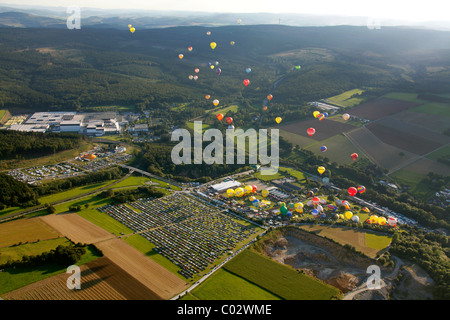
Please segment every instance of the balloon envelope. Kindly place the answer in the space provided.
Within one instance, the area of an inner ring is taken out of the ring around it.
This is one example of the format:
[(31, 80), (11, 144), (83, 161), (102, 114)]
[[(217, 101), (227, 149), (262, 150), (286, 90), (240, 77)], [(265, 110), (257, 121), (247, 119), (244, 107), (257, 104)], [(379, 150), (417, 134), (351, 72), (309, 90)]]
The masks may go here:
[(300, 65), (296, 65), (298, 66), (295, 66), (296, 70), (300, 70), (301, 66)]
[(322, 113), (321, 112), (317, 118), (321, 121), (325, 118), (325, 115)]
[(217, 106), (219, 104), (219, 100), (216, 99), (214, 100), (213, 101), (214, 106)]
[(352, 160), (356, 160), (358, 158), (358, 154), (356, 153), (352, 153), (351, 156)]
[(263, 191), (262, 189), (262, 195), (263, 197), (267, 197), (268, 196), (270, 192), (268, 190), (264, 189)]
[(315, 216), (319, 215), (317, 214), (319, 213), (317, 209), (313, 209), (312, 211), (312, 215)]
[(210, 45), (211, 49), (215, 50), (214, 49), (216, 48), (217, 44), (215, 42), (211, 42)]
[(392, 227), (395, 227), (397, 223), (397, 219), (395, 217), (391, 216), (388, 219), (387, 224)]
[(224, 115), (220, 113), (218, 115), (217, 113), (217, 118), (220, 122), (222, 120), (224, 116), (222, 116)]
[(276, 117), (276, 119), (275, 119), (278, 124), (282, 121), (282, 118), (280, 117)]
[(369, 217), (370, 223), (373, 224), (377, 223), (378, 221), (378, 217), (377, 215), (373, 215)]
[(315, 129), (313, 128), (308, 128), (307, 130), (307, 134), (310, 136), (314, 135), (315, 133)]
[(350, 187), (349, 189), (348, 187), (348, 192), (350, 196), (353, 196), (357, 194), (357, 189), (354, 187)]
[(191, 50), (193, 49), (191, 45), (189, 48), (188, 46), (188, 51), (193, 51)]
[(244, 194), (244, 189), (241, 187), (237, 188), (235, 191), (235, 195), (239, 197), (242, 197)]
[(359, 217), (355, 215), (350, 219), (354, 222), (359, 222)]
[(361, 185), (362, 186), (358, 186), (357, 189), (360, 194), (365, 192), (366, 190), (366, 188), (365, 187)]
[(318, 169), (317, 169), (320, 174), (323, 174), (323, 171), (324, 173), (326, 169), (324, 168), (326, 167), (320, 166), (319, 165)]
[(246, 80), (243, 80), (244, 85), (247, 86), (250, 84), (250, 80), (248, 79), (244, 79)]
[(314, 111), (313, 114), (313, 115), (316, 119), (320, 114), (320, 112), (318, 111)]
[(133, 27), (130, 28), (131, 33), (134, 33), (135, 32), (135, 28)]
[(268, 100), (271, 101), (273, 97), (272, 93), (271, 95), (270, 93), (267, 97)]
[(227, 117), (226, 120), (227, 124), (231, 124), (233, 122), (233, 118), (231, 117)]
[(244, 188), (246, 194), (247, 194), (251, 193), (253, 189), (251, 185), (246, 185)]
[(246, 70), (245, 70), (247, 74), (251, 72), (251, 68), (246, 68)]
[(320, 148), (321, 152), (325, 152), (327, 149), (327, 147), (325, 146), (321, 146)]
[(318, 204), (320, 202), (320, 198), (318, 197), (314, 197), (313, 196), (312, 201), (314, 204)]
[(342, 115), (342, 116), (344, 120), (348, 120), (350, 117), (350, 115), (346, 113)]
[(220, 75), (221, 73), (221, 68), (217, 68), (216, 70), (216, 74)]
[(185, 56), (183, 54), (179, 54), (178, 58), (179, 56), (179, 59), (181, 59)]
[(230, 44), (233, 46), (235, 43), (235, 41), (231, 41)]
[(205, 95), (205, 99), (208, 99), (206, 100), (210, 99), (210, 95), (206, 94), (208, 95)]
[(234, 196), (235, 193), (233, 189), (228, 189), (227, 192), (227, 196), (230, 197)]
[(348, 220), (350, 220), (352, 218), (353, 214), (351, 211), (347, 211), (344, 213), (344, 217)]

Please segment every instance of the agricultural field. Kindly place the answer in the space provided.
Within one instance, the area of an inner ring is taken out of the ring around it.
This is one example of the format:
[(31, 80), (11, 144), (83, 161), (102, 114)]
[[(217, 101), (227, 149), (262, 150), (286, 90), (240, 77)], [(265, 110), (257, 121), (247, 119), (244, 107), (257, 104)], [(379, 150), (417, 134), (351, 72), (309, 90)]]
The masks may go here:
[(360, 105), (354, 108), (349, 111), (350, 114), (365, 119), (371, 120), (375, 120), (406, 110), (410, 109), (419, 105), (419, 103), (412, 102), (383, 97), (367, 102)]
[[(313, 119), (304, 121), (298, 121), (285, 124), (279, 126), (280, 131), (280, 135), (284, 136), (281, 131), (281, 130), (289, 132), (306, 138), (310, 140), (322, 141), (338, 134), (352, 130), (354, 126), (348, 124), (334, 121), (327, 118), (321, 121), (317, 119)], [(316, 130), (315, 134), (311, 138), (307, 133), (307, 129), (312, 127)], [(301, 145), (299, 146), (305, 147), (305, 144)]]
[(323, 283), (297, 271), (290, 267), (272, 260), (248, 249), (246, 249), (229, 262), (223, 267), (226, 271), (230, 272), (286, 300), (329, 300), (339, 296), (339, 290)]
[(411, 111), (427, 114), (427, 115), (434, 116), (445, 117), (450, 118), (450, 105), (447, 103), (427, 102), (411, 109)]
[(215, 274), (210, 277), (198, 287), (191, 291), (190, 293), (195, 299), (202, 300), (280, 300), (280, 297), (254, 284), (239, 276), (227, 271), (224, 269), (219, 269)]
[[(340, 164), (349, 164), (353, 162), (350, 156), (352, 153), (357, 152), (358, 154), (358, 149), (352, 144), (346, 136), (340, 134), (316, 143), (304, 148), (311, 151), (317, 155), (320, 155)], [(323, 153), (320, 149), (321, 146), (326, 146), (327, 150)], [(359, 154), (359, 161), (364, 158), (365, 158), (364, 154)]]
[[(356, 250), (360, 251), (370, 257), (375, 258), (377, 253), (381, 250), (385, 249), (390, 243), (392, 239), (391, 236), (373, 232), (342, 227), (322, 226), (321, 225), (309, 225), (304, 225), (299, 227), (309, 232), (313, 232), (317, 235), (332, 239), (343, 245), (348, 244), (354, 246)], [(359, 221), (364, 221), (366, 217), (359, 215), (361, 220)]]
[(352, 96), (361, 94), (365, 91), (364, 90), (358, 89), (353, 89), (345, 92), (341, 94), (325, 99), (325, 102), (332, 103), (332, 104), (346, 108), (350, 108), (360, 104), (361, 103), (366, 99), (356, 96), (352, 98)]
[(211, 113), (216, 114), (220, 113), (226, 116), (227, 112), (237, 113), (239, 106), (237, 105), (228, 105), (230, 106), (216, 108), (209, 110), (205, 111), (209, 114)]
[(402, 111), (389, 117), (397, 119), (417, 126), (441, 134), (450, 128), (450, 122), (447, 117), (433, 116), (428, 116), (422, 113), (410, 110)]
[(417, 155), (396, 147), (386, 144), (379, 139), (369, 130), (363, 127), (352, 131), (346, 134), (350, 141), (354, 143), (369, 160), (383, 168), (390, 170), (401, 168), (404, 165), (417, 158)]

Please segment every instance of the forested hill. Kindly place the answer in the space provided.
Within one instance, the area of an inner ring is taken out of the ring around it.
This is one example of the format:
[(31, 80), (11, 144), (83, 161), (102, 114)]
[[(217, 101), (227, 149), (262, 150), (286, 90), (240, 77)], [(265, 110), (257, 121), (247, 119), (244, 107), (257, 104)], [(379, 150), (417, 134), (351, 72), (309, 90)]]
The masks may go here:
[[(202, 98), (206, 93), (220, 97), (223, 104), (242, 99), (261, 99), (271, 90), (274, 82), (284, 75), (288, 81), (282, 81), (275, 91), (281, 99), (289, 97), (284, 103), (295, 103), (321, 98), (360, 86), (397, 88), (430, 89), (440, 91), (449, 90), (450, 32), (390, 27), (373, 30), (363, 27), (294, 27), (279, 25), (235, 26), (219, 27), (181, 27), (138, 30), (133, 34), (126, 30), (83, 28), (79, 30), (0, 28), (0, 107), (12, 111), (57, 110), (79, 109), (112, 103), (125, 105), (143, 103), (150, 107), (163, 103), (184, 102)], [(219, 61), (222, 72), (219, 76), (205, 64)], [(187, 79), (197, 66), (200, 70), (198, 81)], [(252, 84), (244, 88), (242, 80), (248, 77)], [(300, 73), (293, 72), (295, 64), (303, 66)], [(213, 41), (218, 44), (213, 51), (208, 45)], [(250, 75), (245, 74), (246, 67), (253, 69)], [(184, 59), (177, 58), (180, 53), (184, 54)], [(193, 47), (192, 53), (187, 50), (189, 46)], [(211, 35), (205, 34), (210, 29)]]

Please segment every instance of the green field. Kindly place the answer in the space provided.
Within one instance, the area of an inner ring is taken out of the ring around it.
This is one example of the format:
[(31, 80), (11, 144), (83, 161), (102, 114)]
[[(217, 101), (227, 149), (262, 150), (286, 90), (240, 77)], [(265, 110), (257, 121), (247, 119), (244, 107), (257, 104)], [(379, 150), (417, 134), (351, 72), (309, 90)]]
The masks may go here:
[(381, 250), (385, 249), (391, 242), (392, 240), (392, 236), (376, 234), (374, 233), (366, 232), (365, 236), (366, 240), (366, 246), (376, 249)]
[(210, 277), (198, 287), (191, 291), (192, 296), (200, 300), (279, 300), (281, 298), (256, 285), (234, 274), (222, 269), (221, 269)]
[[(188, 129), (190, 130), (194, 130), (194, 122), (187, 122), (186, 124)], [(203, 132), (211, 127), (211, 125), (207, 124), (203, 124), (202, 122), (202, 132)]]
[(314, 144), (318, 141), (293, 133), (280, 129), (279, 130), (279, 134), (285, 139), (294, 145), (294, 146), (297, 145), (303, 148), (305, 148)]
[(6, 112), (8, 111), (6, 110), (0, 110), (0, 125), (4, 122), (2, 121), (4, 116), (5, 116)]
[(395, 92), (394, 92), (382, 96), (388, 98), (401, 100), (418, 103), (423, 103), (423, 101), (418, 99), (417, 98), (418, 94), (416, 93)]
[(361, 103), (366, 99), (358, 97), (350, 98), (354, 95), (357, 94), (361, 94), (365, 91), (364, 90), (358, 89), (353, 89), (332, 97), (328, 97), (327, 102), (346, 108), (350, 108), (355, 106)]
[(246, 249), (225, 265), (223, 268), (228, 271), (286, 300), (328, 300), (340, 297), (340, 290), (325, 284), (306, 275), (297, 271), (291, 267), (277, 262), (250, 250)]
[[(68, 266), (62, 267), (58, 265), (44, 265), (46, 266), (36, 267), (19, 268), (4, 270), (0, 273), (0, 295), (25, 286), (38, 281), (60, 274), (66, 272)], [(86, 248), (86, 252), (80, 260), (75, 265), (82, 265), (96, 259), (101, 256), (95, 248), (88, 246)]]
[(412, 194), (420, 199), (425, 200), (432, 196), (436, 192), (440, 190), (436, 189), (431, 189), (429, 185), (425, 181), (426, 174), (416, 172), (404, 169), (402, 169), (390, 174), (390, 177), (394, 179), (398, 183), (404, 185), (408, 185), (411, 187), (409, 190)]
[(450, 145), (446, 145), (434, 151), (425, 157), (433, 160), (437, 160), (441, 157), (446, 157), (450, 156)]
[(212, 113), (216, 114), (220, 113), (226, 116), (227, 112), (232, 111), (230, 112), (236, 113), (238, 110), (239, 106), (237, 105), (230, 105), (226, 107), (217, 108), (210, 110), (207, 111), (208, 114)]
[[(332, 161), (336, 162), (340, 164), (351, 164), (353, 161), (350, 156), (355, 151), (355, 147), (343, 134), (339, 134), (317, 143), (304, 148), (316, 154), (321, 156), (326, 157)], [(320, 147), (325, 145), (327, 148), (326, 152), (321, 152)], [(360, 160), (366, 157), (360, 152), (359, 152)]]
[(432, 102), (428, 102), (423, 104), (416, 107), (410, 109), (410, 111), (418, 112), (426, 114), (439, 116), (442, 117), (442, 116), (450, 118), (450, 104)]
[(141, 186), (150, 185), (152, 184), (147, 183), (151, 181), (151, 179), (145, 176), (135, 176), (131, 175), (118, 183), (113, 185), (113, 186), (108, 187), (108, 189), (114, 188), (122, 188), (136, 186)]

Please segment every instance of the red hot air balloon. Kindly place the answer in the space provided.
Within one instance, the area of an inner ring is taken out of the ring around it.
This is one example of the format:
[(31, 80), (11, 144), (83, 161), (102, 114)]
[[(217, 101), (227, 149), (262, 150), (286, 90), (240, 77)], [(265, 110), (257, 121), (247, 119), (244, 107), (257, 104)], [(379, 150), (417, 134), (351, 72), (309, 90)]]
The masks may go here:
[(347, 189), (349, 190), (348, 191), (349, 195), (353, 197), (353, 196), (357, 194), (357, 189), (355, 187), (351, 187)]
[(244, 85), (247, 86), (250, 84), (250, 80), (248, 79), (244, 79), (246, 80), (243, 80)]
[(233, 122), (233, 118), (231, 117), (227, 117), (226, 120), (227, 124), (229, 124), (229, 125)]
[(312, 200), (313, 204), (317, 205), (318, 203), (319, 205), (320, 200), (321, 199), (317, 197), (313, 197)]
[(224, 116), (222, 116), (224, 115), (220, 113), (218, 115), (217, 113), (217, 118), (220, 122), (222, 120)]
[(271, 95), (270, 93), (267, 97), (268, 100), (271, 101), (273, 97), (272, 93)]
[(307, 134), (310, 136), (314, 135), (315, 133), (315, 129), (313, 128), (308, 128), (307, 130)]
[(352, 160), (354, 161), (358, 158), (358, 154), (356, 153), (352, 153), (351, 156)]

